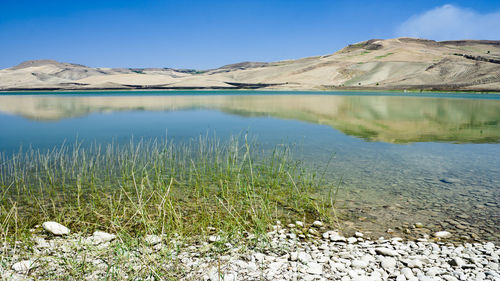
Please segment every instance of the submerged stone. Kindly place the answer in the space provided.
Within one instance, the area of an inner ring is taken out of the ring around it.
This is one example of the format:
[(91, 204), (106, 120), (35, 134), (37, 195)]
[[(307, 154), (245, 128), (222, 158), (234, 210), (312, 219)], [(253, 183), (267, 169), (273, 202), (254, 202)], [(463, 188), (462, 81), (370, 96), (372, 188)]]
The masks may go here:
[(442, 239), (443, 238), (448, 238), (452, 236), (450, 232), (446, 231), (440, 231), (435, 233), (434, 232), (434, 237)]
[(439, 180), (444, 183), (451, 184), (460, 182), (460, 180), (455, 178), (444, 178)]

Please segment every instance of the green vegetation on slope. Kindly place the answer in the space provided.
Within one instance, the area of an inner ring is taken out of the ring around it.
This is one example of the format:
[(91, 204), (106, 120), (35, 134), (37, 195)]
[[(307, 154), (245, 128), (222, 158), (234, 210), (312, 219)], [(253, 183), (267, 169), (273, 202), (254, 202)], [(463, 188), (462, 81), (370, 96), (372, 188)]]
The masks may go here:
[(393, 54), (393, 52), (390, 52), (383, 55), (377, 56), (376, 55), (375, 59), (379, 59), (387, 57)]

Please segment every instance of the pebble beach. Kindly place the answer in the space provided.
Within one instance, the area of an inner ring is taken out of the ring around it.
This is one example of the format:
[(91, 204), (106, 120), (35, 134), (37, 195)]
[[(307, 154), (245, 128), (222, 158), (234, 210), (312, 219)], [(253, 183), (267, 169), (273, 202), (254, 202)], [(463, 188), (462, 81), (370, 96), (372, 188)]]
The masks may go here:
[(169, 238), (159, 235), (150, 235), (126, 241), (114, 234), (99, 231), (87, 236), (75, 233), (56, 223), (43, 223), (43, 230), (33, 235), (28, 242), (5, 243), (1, 249), (0, 272), (3, 280), (59, 280), (66, 279), (99, 280), (225, 280), (399, 280), (431, 281), (478, 280), (500, 280), (499, 265), (500, 247), (491, 242), (473, 243), (448, 243), (451, 234), (446, 231), (435, 232), (431, 237), (408, 241), (397, 237), (372, 239), (357, 231), (352, 237), (344, 237), (338, 231), (328, 230), (319, 220), (310, 224), (299, 222), (283, 226), (279, 221), (265, 237), (256, 237), (249, 233), (242, 238), (232, 240), (215, 234), (196, 241), (191, 241), (177, 237)]

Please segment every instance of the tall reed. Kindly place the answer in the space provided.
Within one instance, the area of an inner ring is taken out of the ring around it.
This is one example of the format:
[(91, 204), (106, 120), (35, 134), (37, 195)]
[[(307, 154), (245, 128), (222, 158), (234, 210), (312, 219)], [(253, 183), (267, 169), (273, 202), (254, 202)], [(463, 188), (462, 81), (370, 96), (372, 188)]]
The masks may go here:
[(330, 190), (319, 184), (315, 173), (307, 170), (292, 157), (292, 149), (287, 146), (278, 146), (269, 151), (261, 148), (255, 141), (249, 141), (247, 136), (234, 137), (224, 142), (214, 137), (203, 136), (198, 139), (183, 143), (175, 143), (165, 139), (133, 140), (126, 144), (111, 143), (103, 145), (95, 143), (88, 145), (80, 143), (59, 146), (49, 151), (29, 149), (10, 156), (0, 155), (0, 231), (6, 236), (17, 237), (26, 233), (36, 225), (48, 220), (54, 220), (66, 225), (75, 231), (90, 232), (97, 229), (134, 236), (144, 234), (179, 234), (193, 237), (207, 233), (208, 229), (215, 229), (223, 235), (234, 235), (246, 232), (265, 233), (276, 220), (290, 221), (308, 218), (330, 220), (334, 199), (320, 195), (320, 190)]

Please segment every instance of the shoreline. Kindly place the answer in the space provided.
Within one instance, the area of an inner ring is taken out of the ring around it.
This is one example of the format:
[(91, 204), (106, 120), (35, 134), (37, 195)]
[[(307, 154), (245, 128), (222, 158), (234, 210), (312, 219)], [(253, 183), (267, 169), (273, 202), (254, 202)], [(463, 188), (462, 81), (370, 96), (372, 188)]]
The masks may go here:
[(88, 89), (53, 89), (49, 88), (31, 89), (0, 89), (0, 95), (8, 94), (46, 94), (87, 93), (91, 92), (106, 93), (155, 93), (164, 92), (168, 93), (197, 92), (203, 93), (206, 92), (216, 92), (222, 94), (226, 92), (233, 92), (254, 94), (259, 93), (274, 93), (278, 94), (291, 93), (297, 93), (304, 94), (309, 93), (313, 94), (342, 93), (358, 93), (362, 94), (366, 93), (389, 94), (406, 94), (409, 96), (419, 96), (427, 94), (462, 94), (485, 95), (500, 95), (500, 89), (496, 90), (437, 90), (401, 89), (359, 88), (340, 88), (336, 87), (335, 89), (267, 89), (263, 88), (257, 89), (207, 88), (186, 88), (172, 89), (168, 88), (154, 89), (146, 89), (142, 88), (132, 89), (125, 89), (121, 88), (111, 89), (102, 88)]
[(62, 278), (97, 280), (108, 278), (120, 280), (133, 278), (199, 280), (344, 280), (499, 280), (498, 272), (500, 247), (492, 243), (448, 243), (446, 232), (436, 233), (432, 239), (403, 240), (397, 237), (372, 240), (357, 231), (353, 237), (345, 237), (327, 228), (319, 220), (307, 225), (300, 221), (284, 226), (278, 221), (271, 227), (272, 231), (259, 237), (245, 232), (244, 237), (226, 237), (211, 227), (211, 234), (191, 241), (178, 236), (147, 235), (143, 237), (127, 237), (98, 231), (89, 237), (80, 233), (58, 236), (51, 234), (48, 230), (34, 234), (12, 245), (4, 242), (0, 251), (2, 259), (0, 274), (5, 280), (35, 280), (58, 276)]

